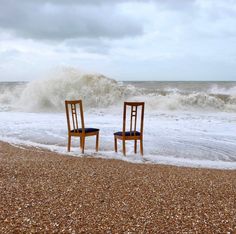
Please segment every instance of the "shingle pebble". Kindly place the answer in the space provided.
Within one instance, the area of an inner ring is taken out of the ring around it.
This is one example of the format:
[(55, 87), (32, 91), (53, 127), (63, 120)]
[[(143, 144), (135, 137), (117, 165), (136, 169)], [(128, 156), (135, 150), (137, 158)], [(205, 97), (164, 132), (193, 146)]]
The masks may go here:
[(141, 233), (236, 233), (236, 170), (198, 169), (159, 165), (137, 164), (128, 163), (123, 161), (99, 159), (89, 157), (79, 158), (61, 155), (39, 149), (16, 147), (0, 141), (0, 233)]

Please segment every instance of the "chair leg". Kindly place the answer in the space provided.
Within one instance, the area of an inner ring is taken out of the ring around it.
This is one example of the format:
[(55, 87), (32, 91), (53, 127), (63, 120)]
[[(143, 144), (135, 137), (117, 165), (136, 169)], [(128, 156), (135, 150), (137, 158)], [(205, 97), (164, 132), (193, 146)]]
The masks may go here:
[(97, 132), (96, 139), (96, 152), (98, 152), (99, 146), (99, 132)]
[(143, 139), (140, 139), (140, 150), (142, 156), (143, 154)]
[(82, 143), (83, 145), (82, 138), (82, 137), (80, 137), (80, 149), (82, 149)]
[(117, 139), (115, 135), (114, 136), (114, 144), (115, 152), (117, 152)]
[(134, 143), (134, 152), (136, 155), (137, 151), (137, 140), (135, 140)]
[(70, 152), (71, 144), (71, 137), (72, 136), (68, 135), (68, 152)]
[(83, 136), (82, 139), (82, 154), (84, 154), (85, 144), (85, 136)]
[(123, 139), (123, 155), (126, 156), (126, 152), (125, 139)]

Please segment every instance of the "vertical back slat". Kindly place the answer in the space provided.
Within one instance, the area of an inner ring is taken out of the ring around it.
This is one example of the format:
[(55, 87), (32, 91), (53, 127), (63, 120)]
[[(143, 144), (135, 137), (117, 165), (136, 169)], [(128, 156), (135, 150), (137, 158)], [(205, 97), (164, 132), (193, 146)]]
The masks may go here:
[(123, 116), (123, 136), (125, 136), (126, 124), (126, 106), (127, 106), (125, 101), (124, 105)]
[(76, 126), (76, 130), (77, 132), (79, 128), (78, 123), (77, 112), (76, 107), (76, 103), (74, 106), (74, 110), (75, 122)]
[(137, 116), (137, 112), (138, 106), (135, 106), (135, 117), (134, 130), (135, 134), (136, 132), (137, 118), (138, 114)]
[(65, 100), (66, 114), (67, 120), (68, 132), (70, 132), (71, 131), (70, 122), (69, 110), (68, 106), (68, 102), (66, 101)]
[(76, 131), (75, 129), (75, 125), (74, 112), (74, 104), (71, 104), (71, 112), (72, 118), (73, 130)]
[(140, 130), (142, 136), (143, 133), (143, 129), (144, 115), (144, 104), (145, 106), (144, 102), (142, 105), (141, 116), (141, 124), (140, 128), (142, 128)]
[(82, 101), (79, 102), (80, 108), (80, 113), (81, 121), (82, 133), (86, 132), (85, 131), (84, 120), (83, 110)]
[(133, 120), (132, 122), (133, 118), (133, 106), (131, 106), (130, 109), (131, 114), (130, 119), (130, 134), (132, 131), (132, 126), (133, 128), (132, 124), (133, 126)]

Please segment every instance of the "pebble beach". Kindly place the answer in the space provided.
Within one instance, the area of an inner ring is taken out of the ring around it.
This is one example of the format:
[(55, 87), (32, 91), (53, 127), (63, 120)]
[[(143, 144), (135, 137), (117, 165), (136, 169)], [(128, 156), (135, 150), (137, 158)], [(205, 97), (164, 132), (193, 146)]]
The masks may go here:
[(130, 163), (118, 160), (110, 160), (94, 158), (86, 156), (81, 158), (58, 154), (37, 148), (31, 148), (11, 145), (0, 141), (0, 233), (235, 233), (236, 229), (236, 170), (228, 170), (204, 169), (159, 165)]

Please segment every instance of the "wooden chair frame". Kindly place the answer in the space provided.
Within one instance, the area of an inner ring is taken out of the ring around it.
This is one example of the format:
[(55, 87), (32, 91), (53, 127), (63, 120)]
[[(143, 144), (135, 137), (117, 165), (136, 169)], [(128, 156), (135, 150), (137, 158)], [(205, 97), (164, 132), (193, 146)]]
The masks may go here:
[[(122, 135), (116, 135), (116, 133), (114, 133), (114, 144), (115, 152), (117, 152), (117, 139), (122, 140), (123, 146), (123, 154), (126, 155), (126, 148), (125, 141), (128, 140), (134, 140), (134, 149), (135, 155), (137, 152), (137, 142), (139, 139), (140, 143), (140, 152), (143, 156), (143, 134), (144, 114), (144, 109), (145, 103), (143, 102), (124, 102), (123, 121), (123, 126)], [(126, 119), (127, 107), (129, 106), (131, 107), (130, 124), (130, 135), (128, 136), (125, 134), (127, 133), (126, 128)], [(137, 114), (139, 105), (141, 107), (141, 111), (140, 128), (140, 132), (138, 132), (136, 131), (137, 123)], [(134, 117), (134, 122), (133, 120)]]
[[(71, 137), (80, 137), (80, 148), (82, 149), (82, 153), (84, 153), (85, 143), (85, 138), (91, 136), (96, 136), (96, 151), (98, 151), (99, 147), (99, 129), (96, 130), (98, 131), (86, 132), (85, 131), (85, 127), (84, 120), (83, 109), (82, 100), (76, 100), (70, 101), (66, 100), (65, 103), (66, 113), (68, 129), (68, 150), (70, 153), (71, 143)], [(79, 107), (81, 127), (80, 129), (83, 130), (79, 132), (78, 116), (76, 106), (77, 104)], [(69, 105), (71, 108), (71, 113), (73, 129), (71, 127), (70, 114)]]

